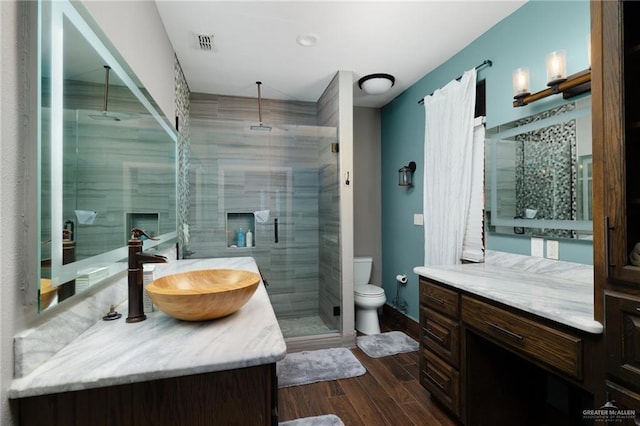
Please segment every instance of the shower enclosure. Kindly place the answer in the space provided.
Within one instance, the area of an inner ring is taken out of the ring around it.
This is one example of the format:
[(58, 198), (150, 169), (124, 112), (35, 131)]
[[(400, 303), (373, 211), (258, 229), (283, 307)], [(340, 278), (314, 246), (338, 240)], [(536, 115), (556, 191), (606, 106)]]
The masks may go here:
[[(267, 290), (284, 336), (290, 338), (341, 333), (341, 273), (339, 239), (339, 201), (337, 135), (336, 129), (329, 127), (290, 125), (255, 126), (256, 123), (216, 119), (192, 118), (190, 122), (191, 149), (189, 163), (189, 223), (185, 233), (184, 256), (193, 258), (250, 256), (254, 258), (267, 284)], [(252, 234), (250, 247), (246, 243), (249, 230)]]

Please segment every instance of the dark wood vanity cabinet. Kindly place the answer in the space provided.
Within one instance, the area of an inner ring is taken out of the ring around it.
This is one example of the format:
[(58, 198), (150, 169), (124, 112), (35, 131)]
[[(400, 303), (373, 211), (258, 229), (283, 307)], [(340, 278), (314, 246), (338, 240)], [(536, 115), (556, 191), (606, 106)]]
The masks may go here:
[[(579, 331), (436, 281), (420, 277), (420, 382), (440, 404), (446, 407), (462, 424), (577, 424), (582, 421), (581, 412), (594, 407), (593, 389), (603, 382), (592, 361), (596, 355), (600, 336)], [(563, 413), (551, 412), (553, 405), (547, 402), (561, 388), (567, 405)]]
[(619, 408), (635, 409), (640, 416), (640, 284), (640, 262), (634, 262), (631, 254), (640, 240), (640, 109), (640, 78), (640, 2), (628, 1), (595, 1), (591, 3), (592, 37), (593, 178), (595, 306), (596, 320), (602, 321), (606, 329), (602, 355), (606, 369), (602, 396)]
[(250, 367), (128, 384), (22, 398), (17, 400), (20, 415), (18, 425), (93, 425), (132, 426), (183, 425), (187, 426), (208, 425), (255, 425), (274, 426), (278, 425), (276, 367), (274, 363)]

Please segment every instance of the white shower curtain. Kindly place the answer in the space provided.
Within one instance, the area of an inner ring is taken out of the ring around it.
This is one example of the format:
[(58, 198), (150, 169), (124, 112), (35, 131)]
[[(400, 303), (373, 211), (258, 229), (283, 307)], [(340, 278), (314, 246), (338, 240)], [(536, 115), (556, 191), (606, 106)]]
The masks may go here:
[(425, 115), (425, 138), (424, 207), (425, 265), (448, 265), (460, 263), (467, 219), (471, 189), (474, 118), (476, 79), (476, 70), (472, 69), (464, 73), (460, 81), (454, 80), (424, 99)]

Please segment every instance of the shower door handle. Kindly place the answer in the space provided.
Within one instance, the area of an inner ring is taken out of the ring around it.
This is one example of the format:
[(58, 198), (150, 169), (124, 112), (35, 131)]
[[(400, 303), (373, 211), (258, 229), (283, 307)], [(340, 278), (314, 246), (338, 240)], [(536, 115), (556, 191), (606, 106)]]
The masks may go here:
[(276, 217), (274, 220), (274, 243), (278, 243), (278, 220)]

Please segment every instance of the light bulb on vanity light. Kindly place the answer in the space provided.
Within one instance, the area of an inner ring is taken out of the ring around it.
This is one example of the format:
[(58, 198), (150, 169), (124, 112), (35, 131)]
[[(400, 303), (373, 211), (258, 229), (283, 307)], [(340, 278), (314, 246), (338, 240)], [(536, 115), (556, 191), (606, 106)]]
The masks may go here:
[(530, 94), (530, 78), (529, 69), (525, 67), (526, 68), (519, 68), (513, 71), (513, 95), (515, 99), (521, 98)]
[(546, 58), (547, 85), (552, 86), (566, 80), (566, 52), (563, 50), (560, 50), (549, 53)]

